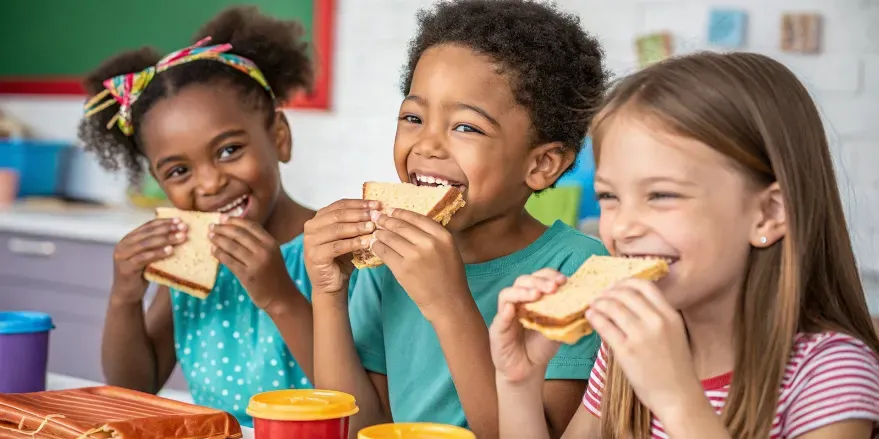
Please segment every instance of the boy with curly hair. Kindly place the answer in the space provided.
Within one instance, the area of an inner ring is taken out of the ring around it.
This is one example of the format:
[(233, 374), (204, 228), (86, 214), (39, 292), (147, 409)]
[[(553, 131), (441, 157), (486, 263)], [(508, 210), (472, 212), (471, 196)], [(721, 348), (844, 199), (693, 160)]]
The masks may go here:
[[(306, 266), (313, 286), (316, 386), (355, 394), (362, 412), (352, 420), (352, 434), (363, 426), (384, 422), (429, 421), (470, 427), (480, 439), (498, 437), (498, 404), (487, 326), (497, 312), (498, 292), (520, 276), (548, 266), (569, 275), (590, 255), (607, 253), (600, 243), (559, 222), (547, 228), (524, 211), (527, 198), (551, 186), (571, 167), (582, 145), (590, 121), (608, 82), (599, 43), (581, 29), (578, 18), (549, 4), (523, 0), (459, 0), (441, 3), (419, 14), (419, 31), (411, 43), (402, 88), (404, 96), (399, 115), (393, 156), (400, 181), (421, 185), (449, 184), (462, 189), (467, 205), (456, 213), (446, 228), (421, 215), (398, 209), (385, 216), (374, 202), (343, 199), (323, 209), (305, 225)], [(550, 364), (545, 377), (542, 408), (557, 437), (578, 408), (600, 341), (593, 336), (561, 349)], [(369, 247), (386, 265), (360, 271), (349, 303), (350, 251)]]

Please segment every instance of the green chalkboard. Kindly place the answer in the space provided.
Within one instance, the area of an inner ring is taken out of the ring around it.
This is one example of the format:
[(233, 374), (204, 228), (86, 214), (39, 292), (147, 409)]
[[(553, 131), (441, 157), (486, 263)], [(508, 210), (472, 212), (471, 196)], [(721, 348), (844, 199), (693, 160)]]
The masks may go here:
[[(312, 43), (318, 76), (328, 75), (331, 45), (328, 41), (332, 35), (332, 2), (327, 0), (167, 0), (135, 1), (81, 0), (0, 0), (0, 93), (46, 93), (81, 94), (77, 79), (108, 57), (123, 50), (152, 46), (165, 53), (188, 46), (196, 30), (227, 6), (248, 4), (259, 6), (262, 12), (284, 19), (295, 19), (305, 27), (307, 41)], [(317, 83), (316, 92), (324, 84)]]

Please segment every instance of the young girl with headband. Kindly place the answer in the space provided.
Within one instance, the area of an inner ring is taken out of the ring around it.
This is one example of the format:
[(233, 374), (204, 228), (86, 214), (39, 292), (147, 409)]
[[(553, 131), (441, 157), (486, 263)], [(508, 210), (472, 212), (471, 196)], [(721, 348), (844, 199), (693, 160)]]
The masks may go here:
[(176, 208), (224, 213), (223, 221), (212, 228), (213, 252), (222, 264), (214, 290), (203, 300), (162, 287), (145, 313), (143, 302), (148, 283), (142, 277), (145, 266), (166, 256), (187, 239), (185, 226), (171, 219), (157, 219), (142, 225), (120, 241), (115, 250), (115, 273), (102, 344), (102, 360), (107, 383), (154, 393), (161, 389), (179, 362), (196, 403), (229, 411), (247, 426), (251, 422), (244, 409), (254, 393), (277, 389), (309, 386), (312, 372), (312, 324), (309, 283), (302, 259), (302, 229), (314, 212), (293, 201), (282, 186), (279, 165), (291, 159), (291, 130), (280, 106), (296, 91), (308, 87), (313, 77), (306, 44), (297, 39), (301, 33), (296, 23), (272, 19), (251, 8), (234, 8), (223, 12), (197, 32), (195, 45), (161, 58), (152, 48), (125, 52), (108, 60), (86, 78), (85, 87), (91, 96), (78, 134), (88, 150), (97, 154), (107, 169), (125, 168), (134, 179), (146, 171), (153, 175)]
[[(879, 341), (871, 323), (850, 242), (826, 136), (818, 110), (806, 89), (789, 69), (766, 56), (744, 53), (721, 54), (704, 53), (664, 61), (626, 78), (610, 94), (592, 125), (597, 170), (594, 184), (601, 204), (600, 236), (615, 256), (657, 256), (670, 261), (670, 274), (656, 283), (631, 279), (610, 288), (593, 302), (585, 315), (603, 342), (581, 407), (567, 428), (563, 438), (676, 438), (869, 439), (879, 433)], [(523, 277), (500, 295), (498, 316), (491, 327), (493, 357), (497, 371), (502, 438), (549, 438), (540, 405), (543, 370), (558, 346), (533, 332), (525, 332), (515, 317), (515, 305), (551, 293), (565, 280), (550, 269)]]

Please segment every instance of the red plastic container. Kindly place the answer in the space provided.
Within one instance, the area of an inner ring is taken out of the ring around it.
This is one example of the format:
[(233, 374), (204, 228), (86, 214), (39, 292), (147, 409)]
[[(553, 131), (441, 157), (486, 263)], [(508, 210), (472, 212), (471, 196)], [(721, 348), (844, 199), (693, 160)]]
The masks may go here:
[(260, 393), (252, 397), (246, 410), (247, 414), (253, 416), (255, 439), (293, 439), (297, 438), (320, 439), (347, 439), (349, 430), (349, 418), (359, 411), (353, 396), (340, 392), (304, 389), (295, 389)]

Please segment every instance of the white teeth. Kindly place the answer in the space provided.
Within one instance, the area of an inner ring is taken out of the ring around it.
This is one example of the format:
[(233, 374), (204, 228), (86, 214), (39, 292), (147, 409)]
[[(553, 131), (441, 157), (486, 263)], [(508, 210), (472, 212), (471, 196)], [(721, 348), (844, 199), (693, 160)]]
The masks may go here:
[(243, 195), (237, 199), (218, 209), (217, 212), (230, 214), (230, 216), (238, 216), (233, 214), (233, 210), (243, 210), (245, 206), (243, 204), (247, 199), (248, 195)]
[(676, 261), (676, 258), (672, 257), (665, 256), (651, 255), (639, 255), (623, 254), (622, 257), (627, 258), (650, 259), (659, 259), (664, 260), (669, 263), (672, 263)]
[(415, 180), (422, 183), (429, 184), (433, 185), (434, 184), (441, 186), (450, 186), (449, 181), (443, 179), (438, 177), (416, 174), (415, 176)]

